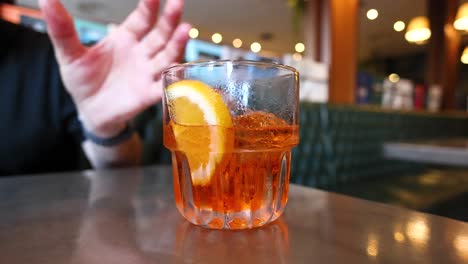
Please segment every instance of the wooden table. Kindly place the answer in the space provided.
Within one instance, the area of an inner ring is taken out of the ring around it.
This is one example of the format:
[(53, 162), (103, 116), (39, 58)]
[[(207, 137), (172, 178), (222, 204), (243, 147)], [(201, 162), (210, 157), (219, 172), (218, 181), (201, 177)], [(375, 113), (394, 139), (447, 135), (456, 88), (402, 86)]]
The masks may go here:
[(273, 223), (262, 228), (244, 231), (214, 231), (191, 225), (180, 216), (173, 202), (171, 171), (166, 167), (149, 167), (141, 169), (133, 169), (97, 172), (93, 171), (0, 178), (0, 263), (46, 263), (50, 264), (61, 263), (113, 264), (126, 263), (138, 264), (149, 263), (468, 263), (468, 224), (444, 218), (298, 186), (291, 186), (289, 203), (283, 216)]
[(408, 142), (393, 142), (384, 144), (384, 154), (387, 158), (434, 164), (468, 167), (468, 139), (446, 139), (444, 140), (431, 140)]

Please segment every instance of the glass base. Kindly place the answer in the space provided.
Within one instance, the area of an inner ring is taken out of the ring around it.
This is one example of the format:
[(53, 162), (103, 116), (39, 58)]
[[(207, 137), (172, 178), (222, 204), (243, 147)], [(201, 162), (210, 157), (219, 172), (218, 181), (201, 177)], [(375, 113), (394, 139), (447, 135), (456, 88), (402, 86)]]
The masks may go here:
[(185, 154), (180, 152), (173, 152), (173, 162), (174, 192), (176, 204), (179, 211), (187, 220), (196, 225), (216, 229), (247, 229), (262, 226), (276, 220), (283, 212), (287, 202), (289, 183), (291, 154), (290, 150), (279, 150), (281, 151), (258, 152), (246, 152), (232, 154), (229, 162), (205, 184), (193, 184), (191, 172)]
[[(190, 212), (184, 212), (179, 209), (179, 212), (192, 224), (212, 229), (221, 229), (236, 230), (249, 229), (263, 226), (272, 222), (279, 218), (284, 211), (284, 207), (274, 212), (268, 209), (262, 210), (258, 210), (254, 212), (250, 210), (245, 210), (240, 212), (224, 213), (216, 212), (208, 210), (198, 210)], [(191, 217), (186, 217), (186, 215)]]

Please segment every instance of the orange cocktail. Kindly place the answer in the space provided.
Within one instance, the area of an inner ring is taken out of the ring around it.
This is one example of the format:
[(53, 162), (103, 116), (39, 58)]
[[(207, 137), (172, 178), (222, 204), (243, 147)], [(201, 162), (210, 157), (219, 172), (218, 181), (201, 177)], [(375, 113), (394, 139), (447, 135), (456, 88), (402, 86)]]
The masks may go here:
[[(178, 65), (165, 72), (166, 85), (164, 103), (165, 107), (164, 120), (164, 145), (172, 151), (175, 197), (177, 208), (186, 219), (195, 224), (218, 229), (241, 229), (260, 226), (275, 220), (281, 215), (287, 202), (290, 171), (291, 149), (298, 144), (298, 113), (297, 72), (288, 67), (263, 63), (226, 61), (217, 63), (220, 75), (234, 65), (262, 71), (274, 71), (282, 74), (276, 79), (277, 75), (264, 77), (249, 76), (247, 71), (237, 75), (237, 85), (246, 88), (245, 83), (254, 84), (250, 89), (261, 90), (261, 93), (249, 92), (250, 101), (258, 101), (254, 104), (241, 99), (245, 91), (237, 94), (235, 85), (229, 88), (219, 84), (209, 84), (209, 76), (201, 74), (213, 66), (209, 63)], [(203, 75), (187, 78), (187, 67), (197, 67), (195, 73)], [(279, 90), (277, 99), (273, 94), (265, 96), (266, 103), (259, 102), (265, 91), (275, 93), (274, 89)], [(178, 75), (177, 70), (184, 71), (183, 78), (171, 78)], [(286, 86), (274, 88), (275, 81)], [(231, 71), (230, 79), (234, 78)]]

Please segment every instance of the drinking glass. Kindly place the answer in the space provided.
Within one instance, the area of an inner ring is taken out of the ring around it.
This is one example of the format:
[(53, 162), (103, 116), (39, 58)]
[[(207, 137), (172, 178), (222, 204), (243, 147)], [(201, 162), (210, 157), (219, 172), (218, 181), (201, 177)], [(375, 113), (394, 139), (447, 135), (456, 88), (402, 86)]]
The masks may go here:
[(282, 213), (287, 202), (290, 173), (291, 149), (299, 143), (299, 90), (299, 74), (294, 68), (279, 64), (250, 61), (211, 61), (176, 65), (163, 72), (164, 91), (163, 102), (164, 145), (172, 152), (175, 203), (180, 213), (193, 224), (216, 229), (243, 229), (261, 226), (276, 220)]

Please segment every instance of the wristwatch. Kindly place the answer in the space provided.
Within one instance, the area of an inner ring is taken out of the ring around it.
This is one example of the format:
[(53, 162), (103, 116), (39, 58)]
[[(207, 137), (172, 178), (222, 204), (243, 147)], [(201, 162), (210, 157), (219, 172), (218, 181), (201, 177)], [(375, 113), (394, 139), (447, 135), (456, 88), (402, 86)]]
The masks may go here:
[(132, 136), (135, 131), (135, 130), (132, 124), (128, 123), (127, 123), (126, 127), (119, 133), (117, 135), (110, 137), (107, 138), (98, 136), (89, 131), (82, 125), (81, 125), (84, 137), (94, 143), (98, 145), (109, 147), (115, 146), (120, 144), (127, 140)]

